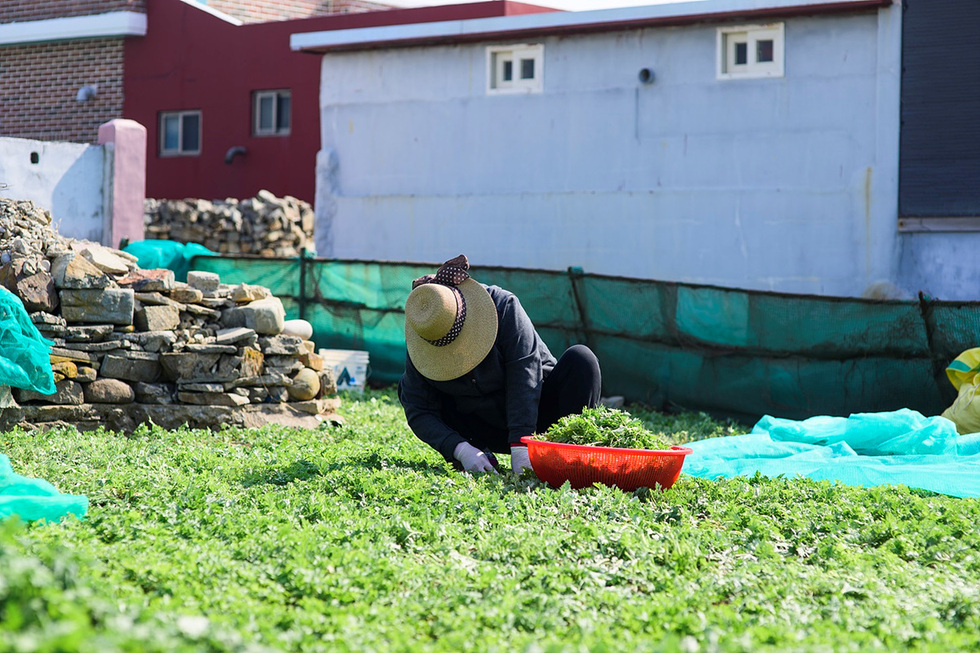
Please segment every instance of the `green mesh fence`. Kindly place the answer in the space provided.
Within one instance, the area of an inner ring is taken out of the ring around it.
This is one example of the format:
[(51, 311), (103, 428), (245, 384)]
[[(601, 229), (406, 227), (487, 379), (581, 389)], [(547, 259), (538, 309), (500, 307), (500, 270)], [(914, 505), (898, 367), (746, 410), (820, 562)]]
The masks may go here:
[[(572, 343), (586, 343), (596, 352), (602, 366), (604, 395), (618, 395), (659, 408), (684, 408), (753, 420), (765, 414), (792, 419), (912, 408), (926, 415), (940, 414), (956, 396), (942, 370), (963, 350), (980, 345), (980, 304), (921, 301), (880, 301), (777, 294), (589, 274), (573, 268), (566, 272), (476, 266), (471, 273), (480, 282), (499, 285), (515, 292), (556, 356)], [(194, 256), (190, 269), (219, 273), (223, 282), (264, 285), (283, 301), (289, 318), (302, 317), (313, 324), (317, 348), (356, 349), (369, 351), (372, 383), (395, 383), (404, 370), (403, 306), (414, 278), (434, 271), (438, 264), (314, 259), (268, 259), (252, 257)]]

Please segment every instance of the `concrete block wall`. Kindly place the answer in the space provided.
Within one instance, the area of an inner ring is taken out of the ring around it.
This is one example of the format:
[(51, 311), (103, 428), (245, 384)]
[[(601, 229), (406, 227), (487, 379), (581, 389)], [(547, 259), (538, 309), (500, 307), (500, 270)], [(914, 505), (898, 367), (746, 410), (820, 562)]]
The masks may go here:
[(0, 181), (7, 187), (0, 192), (0, 197), (14, 197), (32, 201), (44, 208), (66, 218), (58, 221), (57, 227), (67, 236), (101, 242), (105, 210), (103, 177), (106, 167), (106, 153), (104, 148), (79, 143), (53, 142), (13, 138), (0, 138)]
[[(4, 107), (0, 120), (0, 135), (39, 140), (96, 143), (100, 125), (123, 115), (123, 39), (90, 39), (0, 47), (0, 106)], [(76, 100), (78, 92), (84, 85), (98, 85), (98, 92), (95, 97), (83, 102)]]
[(135, 121), (119, 119), (98, 126), (99, 146), (67, 142), (47, 142), (39, 140), (0, 137), (0, 182), (6, 185), (0, 196), (29, 200), (58, 216), (56, 227), (66, 236), (119, 247), (122, 240), (136, 241), (143, 239), (143, 203), (145, 198), (146, 132), (144, 127)]
[[(901, 6), (895, 5), (875, 12), (792, 17), (785, 20), (785, 77), (721, 80), (717, 74), (719, 22), (534, 38), (543, 48), (543, 92), (499, 95), (486, 92), (487, 43), (454, 43), (412, 47), (374, 47), (324, 55), (321, 76), (321, 151), (318, 158), (316, 243), (319, 257), (439, 262), (461, 251), (480, 264), (560, 270), (577, 265), (592, 273), (790, 293), (857, 296), (880, 281), (896, 282)], [(637, 72), (651, 65), (656, 82), (642, 83)], [(388, 39), (411, 33), (406, 26), (386, 32)], [(510, 43), (523, 43), (519, 32)]]

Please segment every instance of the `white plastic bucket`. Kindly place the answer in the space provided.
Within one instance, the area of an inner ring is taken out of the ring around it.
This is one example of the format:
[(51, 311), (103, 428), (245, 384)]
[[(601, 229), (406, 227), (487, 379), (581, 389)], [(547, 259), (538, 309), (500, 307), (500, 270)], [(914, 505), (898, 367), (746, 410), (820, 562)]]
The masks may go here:
[(332, 368), (338, 391), (343, 390), (353, 390), (359, 392), (363, 392), (369, 372), (369, 356), (367, 351), (357, 350), (320, 349), (318, 353), (323, 359), (325, 366)]

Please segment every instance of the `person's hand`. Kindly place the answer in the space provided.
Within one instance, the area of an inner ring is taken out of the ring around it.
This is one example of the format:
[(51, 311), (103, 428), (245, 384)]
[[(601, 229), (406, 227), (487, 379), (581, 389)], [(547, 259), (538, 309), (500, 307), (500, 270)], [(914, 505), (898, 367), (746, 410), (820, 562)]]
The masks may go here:
[(521, 475), (525, 469), (533, 470), (529, 457), (528, 451), (528, 447), (524, 445), (513, 445), (511, 448), (511, 467), (514, 474)]
[(461, 442), (454, 450), (454, 458), (459, 461), (465, 471), (474, 472), (494, 472), (496, 471), (489, 457), (482, 451), (466, 442)]

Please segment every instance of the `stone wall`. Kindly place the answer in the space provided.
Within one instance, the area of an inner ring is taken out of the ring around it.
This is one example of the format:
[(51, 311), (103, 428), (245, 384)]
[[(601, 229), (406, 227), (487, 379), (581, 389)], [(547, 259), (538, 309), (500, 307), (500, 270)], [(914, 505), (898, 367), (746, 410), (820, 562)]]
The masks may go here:
[(95, 243), (63, 238), (52, 227), (51, 214), (31, 202), (0, 199), (0, 283), (20, 298), (35, 325), (53, 344), (49, 353), (58, 392), (50, 396), (19, 388), (12, 393), (17, 405), (0, 409), (0, 425), (61, 421), (83, 427), (101, 425), (125, 431), (150, 420), (163, 426), (216, 427), (226, 423), (253, 427), (267, 421), (311, 427), (333, 414), (338, 404), (334, 380), (315, 351), (308, 322), (286, 319), (281, 301), (263, 286), (223, 284), (215, 273), (189, 272), (187, 283), (175, 282), (173, 270), (140, 270), (133, 255)]
[(313, 251), (314, 212), (310, 204), (290, 196), (279, 198), (263, 189), (255, 197), (243, 200), (231, 199), (211, 201), (202, 199), (168, 200), (147, 199), (145, 203), (145, 238), (171, 240), (183, 243), (197, 243), (213, 251), (226, 254), (253, 254), (268, 257), (297, 257), (303, 248)]

